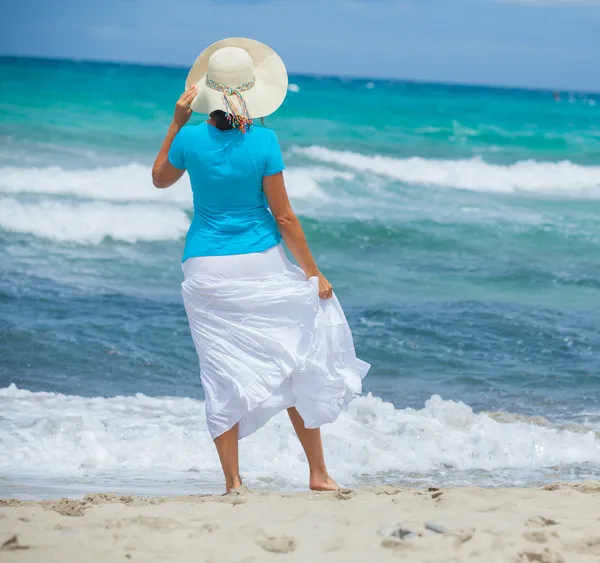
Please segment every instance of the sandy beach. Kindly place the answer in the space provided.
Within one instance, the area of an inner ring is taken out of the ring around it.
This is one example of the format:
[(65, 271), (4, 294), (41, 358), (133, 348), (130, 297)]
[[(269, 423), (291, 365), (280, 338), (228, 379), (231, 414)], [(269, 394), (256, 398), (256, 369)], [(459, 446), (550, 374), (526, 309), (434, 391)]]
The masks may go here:
[[(279, 561), (300, 562), (382, 562), (403, 560), (413, 562), (460, 562), (465, 561), (567, 563), (600, 561), (600, 482), (588, 481), (578, 484), (557, 483), (538, 489), (487, 489), (474, 487), (421, 490), (382, 486), (356, 490), (344, 489), (336, 493), (268, 493), (245, 490), (235, 494), (162, 498), (91, 494), (80, 500), (67, 499), (26, 502), (10, 499), (0, 500), (0, 559), (3, 563), (141, 561), (148, 563), (163, 561), (211, 563)], [(415, 534), (400, 538), (404, 529)]]

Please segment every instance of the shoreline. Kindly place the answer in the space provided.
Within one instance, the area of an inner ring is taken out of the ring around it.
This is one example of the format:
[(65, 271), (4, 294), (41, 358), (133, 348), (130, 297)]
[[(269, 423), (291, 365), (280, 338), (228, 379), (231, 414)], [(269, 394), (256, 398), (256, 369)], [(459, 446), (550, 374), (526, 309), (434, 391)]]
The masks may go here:
[[(413, 562), (438, 561), (525, 562), (560, 563), (600, 561), (600, 481), (585, 481), (581, 483), (556, 483), (538, 488), (503, 488), (460, 487), (417, 489), (387, 485), (341, 490), (334, 493), (275, 493), (243, 490), (227, 495), (200, 495), (169, 497), (147, 497), (98, 493), (86, 495), (83, 500), (67, 499), (32, 501), (0, 498), (0, 560), (8, 562), (61, 561), (93, 563), (108, 561), (137, 561), (218, 562), (307, 561), (382, 562), (403, 560)], [(415, 534), (401, 537), (405, 531)]]

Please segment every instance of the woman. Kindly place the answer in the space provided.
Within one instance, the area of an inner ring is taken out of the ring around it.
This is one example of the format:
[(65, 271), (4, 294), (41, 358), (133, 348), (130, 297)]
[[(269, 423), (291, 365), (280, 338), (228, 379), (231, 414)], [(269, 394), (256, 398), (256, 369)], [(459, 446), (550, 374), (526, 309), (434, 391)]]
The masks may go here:
[[(334, 420), (361, 389), (361, 381), (370, 367), (355, 356), (351, 332), (330, 284), (318, 268), (306, 242), (303, 230), (289, 203), (282, 173), (284, 165), (277, 137), (271, 130), (255, 125), (252, 120), (272, 114), (283, 103), (287, 90), (287, 73), (281, 59), (267, 46), (251, 39), (225, 39), (207, 48), (197, 59), (188, 76), (186, 90), (177, 103), (174, 117), (152, 169), (155, 187), (169, 188), (188, 170), (193, 191), (194, 215), (186, 240), (183, 261), (183, 297), (191, 331), (198, 355), (205, 398), (207, 425), (216, 446), (225, 477), (227, 492), (242, 485), (238, 464), (238, 441), (263, 426), (274, 415), (285, 408), (306, 454), (310, 472), (309, 487), (314, 490), (334, 490), (339, 487), (327, 472), (319, 427)], [(210, 119), (194, 127), (183, 127), (193, 111), (210, 115)], [(288, 262), (281, 245), (282, 238), (302, 270)]]

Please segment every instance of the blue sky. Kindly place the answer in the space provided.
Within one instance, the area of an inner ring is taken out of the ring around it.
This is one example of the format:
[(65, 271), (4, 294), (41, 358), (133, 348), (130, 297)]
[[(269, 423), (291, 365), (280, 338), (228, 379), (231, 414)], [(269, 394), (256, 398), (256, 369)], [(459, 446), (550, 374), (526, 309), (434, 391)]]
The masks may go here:
[(267, 42), (280, 53), (291, 72), (362, 76), (600, 91), (600, 0), (169, 0), (15, 0), (4, 5), (0, 39), (0, 53), (90, 59), (190, 65), (203, 47), (226, 36), (248, 36)]

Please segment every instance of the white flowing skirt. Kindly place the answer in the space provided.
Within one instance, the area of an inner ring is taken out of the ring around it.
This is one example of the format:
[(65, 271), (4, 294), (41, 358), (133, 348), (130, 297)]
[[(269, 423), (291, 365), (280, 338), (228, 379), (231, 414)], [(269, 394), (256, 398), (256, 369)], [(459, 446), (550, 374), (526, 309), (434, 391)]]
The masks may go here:
[(239, 422), (239, 439), (249, 435), (261, 427), (273, 416), (285, 408), (295, 406), (308, 428), (317, 428), (336, 419), (340, 413), (361, 390), (361, 381), (371, 366), (356, 358), (351, 332), (342, 309), (336, 297), (326, 300), (319, 299), (317, 278), (307, 279), (303, 271), (289, 262), (282, 247), (279, 245), (264, 252), (242, 255), (189, 258), (183, 264), (184, 279), (182, 292), (191, 332), (199, 358), (201, 377), (205, 395), (207, 425), (213, 440)]

